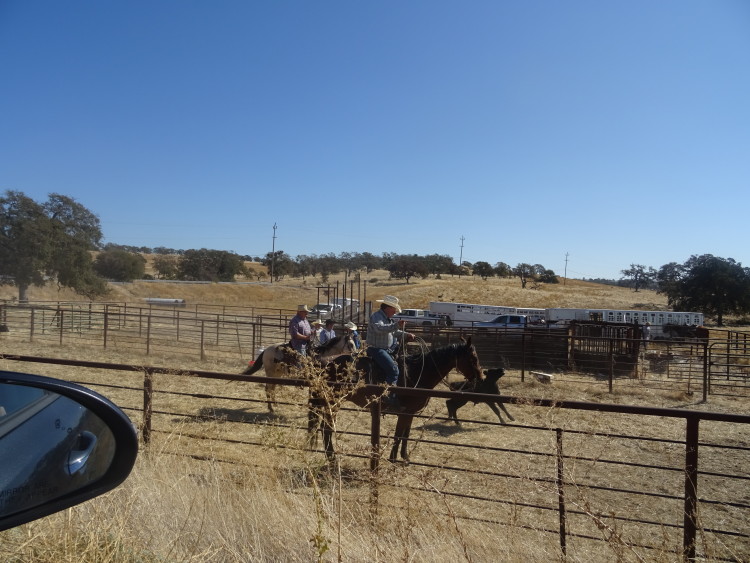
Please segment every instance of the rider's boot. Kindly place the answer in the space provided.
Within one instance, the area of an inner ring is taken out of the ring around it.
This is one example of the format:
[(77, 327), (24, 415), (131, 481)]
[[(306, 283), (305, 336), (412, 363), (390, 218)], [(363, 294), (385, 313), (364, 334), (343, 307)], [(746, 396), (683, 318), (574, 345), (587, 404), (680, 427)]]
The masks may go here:
[(387, 394), (383, 396), (383, 404), (386, 410), (393, 412), (403, 412), (404, 408), (401, 404), (398, 396), (391, 389)]

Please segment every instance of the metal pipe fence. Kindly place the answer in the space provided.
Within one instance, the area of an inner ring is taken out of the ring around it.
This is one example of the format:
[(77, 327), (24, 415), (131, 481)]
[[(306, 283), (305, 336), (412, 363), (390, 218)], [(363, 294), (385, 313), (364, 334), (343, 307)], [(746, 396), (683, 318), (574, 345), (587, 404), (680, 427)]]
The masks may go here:
[[(337, 428), (338, 451), (343, 459), (367, 461), (369, 471), (362, 479), (370, 482), (370, 502), (385, 505), (388, 490), (408, 490), (417, 495), (440, 495), (451, 500), (451, 517), (532, 532), (556, 544), (562, 554), (573, 554), (584, 545), (607, 543), (646, 559), (652, 551), (667, 551), (687, 559), (742, 560), (750, 556), (749, 445), (750, 416), (716, 412), (502, 396), (501, 400), (522, 410), (526, 419), (548, 421), (544, 424), (502, 424), (466, 419), (463, 424), (497, 431), (496, 439), (471, 440), (471, 433), (448, 432), (455, 427), (432, 415), (420, 416), (422, 430), (412, 433), (412, 461), (408, 472), (383, 477), (380, 470), (384, 430), (377, 402), (373, 405), (368, 432), (365, 413), (357, 409), (342, 409)], [(217, 392), (191, 392), (189, 381), (210, 380), (306, 386), (305, 380), (285, 380), (170, 368), (17, 356), (5, 360), (75, 366), (109, 373), (130, 371), (143, 376), (143, 385), (109, 383), (106, 378), (79, 382), (111, 393), (127, 391), (129, 399), (121, 401), (129, 411), (141, 414), (141, 436), (144, 443), (175, 431), (176, 424), (184, 438), (193, 440), (194, 451), (181, 446), (174, 454), (217, 460), (213, 446), (199, 444), (221, 441), (244, 452), (218, 460), (243, 464), (256, 447), (295, 448), (294, 442), (269, 444), (268, 431), (304, 431), (286, 418), (269, 418), (264, 412), (249, 414), (250, 409), (265, 411), (265, 400)], [(497, 397), (448, 391), (398, 388), (400, 394), (425, 395), (437, 400), (459, 397), (479, 402)], [(201, 424), (208, 420), (221, 421), (221, 434), (203, 434)], [(194, 399), (190, 408), (175, 406), (174, 397)], [(287, 403), (302, 415), (306, 410), (305, 400)]]
[[(612, 392), (615, 387), (638, 385), (706, 395), (713, 393), (750, 395), (750, 342), (746, 333), (711, 330), (716, 339), (651, 340), (646, 347), (640, 340), (620, 337), (613, 330), (594, 337), (590, 326), (586, 334), (571, 334), (561, 329), (493, 329), (480, 331), (474, 328), (451, 328), (428, 326), (410, 328), (427, 347), (445, 345), (470, 336), (485, 367), (503, 367), (512, 372), (508, 377), (536, 378), (544, 382), (557, 381), (580, 384), (603, 384)], [(266, 345), (288, 341), (287, 325), (293, 312), (266, 308), (196, 305), (190, 308), (162, 308), (135, 306), (122, 303), (61, 303), (25, 305), (0, 304), (0, 318), (6, 331), (0, 333), (1, 340), (17, 340), (134, 351), (148, 355), (178, 354), (203, 360), (215, 358), (235, 358), (243, 362), (253, 360)], [(366, 339), (366, 329), (363, 325), (361, 332)]]

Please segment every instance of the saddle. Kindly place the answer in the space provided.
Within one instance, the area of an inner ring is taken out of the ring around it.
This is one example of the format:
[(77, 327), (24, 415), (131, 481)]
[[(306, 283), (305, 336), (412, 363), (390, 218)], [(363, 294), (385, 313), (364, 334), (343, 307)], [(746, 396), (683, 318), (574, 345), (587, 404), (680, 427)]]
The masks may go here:
[[(381, 384), (386, 382), (382, 368), (370, 357), (365, 355), (364, 357), (367, 361), (365, 373), (366, 375), (366, 383), (371, 384)], [(405, 363), (403, 354), (399, 354), (396, 352), (389, 353), (396, 361), (399, 371), (398, 381), (400, 386), (404, 384)]]

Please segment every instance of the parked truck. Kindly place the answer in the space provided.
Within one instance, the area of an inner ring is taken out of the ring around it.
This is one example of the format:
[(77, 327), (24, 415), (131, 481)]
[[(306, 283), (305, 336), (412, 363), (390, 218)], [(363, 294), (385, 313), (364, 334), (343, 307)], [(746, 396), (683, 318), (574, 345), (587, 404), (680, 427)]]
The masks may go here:
[(451, 302), (430, 302), (430, 312), (447, 316), (452, 322), (453, 326), (460, 327), (469, 327), (481, 322), (491, 322), (500, 315), (524, 315), (529, 318), (529, 322), (537, 322), (545, 319), (545, 309), (537, 308), (521, 308), (506, 306), (459, 303)]
[(509, 314), (501, 315), (490, 321), (475, 323), (473, 326), (479, 330), (484, 330), (500, 328), (513, 329), (523, 329), (532, 326), (527, 315)]
[(447, 324), (445, 316), (428, 310), (418, 309), (403, 309), (401, 313), (394, 314), (392, 318), (394, 320), (405, 320), (407, 325), (418, 326), (446, 326)]

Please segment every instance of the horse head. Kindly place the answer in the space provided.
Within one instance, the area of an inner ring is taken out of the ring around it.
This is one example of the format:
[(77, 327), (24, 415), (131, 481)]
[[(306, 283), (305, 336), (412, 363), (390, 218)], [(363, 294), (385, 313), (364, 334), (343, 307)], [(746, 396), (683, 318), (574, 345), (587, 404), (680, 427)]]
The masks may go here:
[(316, 357), (326, 360), (343, 354), (354, 355), (357, 351), (356, 345), (352, 336), (350, 335), (339, 335), (321, 345), (314, 348), (314, 353)]
[(483, 373), (476, 350), (471, 341), (471, 335), (465, 341), (461, 338), (461, 343), (456, 345), (456, 370), (462, 374), (467, 380), (474, 382), (483, 379)]

